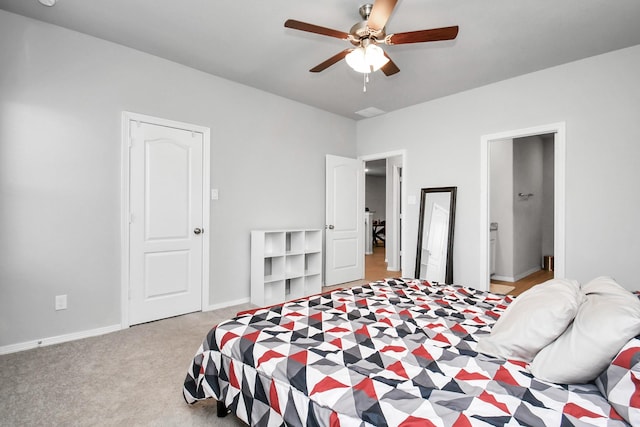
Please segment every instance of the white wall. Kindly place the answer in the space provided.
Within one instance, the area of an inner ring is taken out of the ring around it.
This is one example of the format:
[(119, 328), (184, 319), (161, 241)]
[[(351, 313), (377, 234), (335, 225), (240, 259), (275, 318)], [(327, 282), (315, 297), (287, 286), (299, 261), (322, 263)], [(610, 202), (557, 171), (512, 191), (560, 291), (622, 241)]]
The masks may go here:
[[(637, 160), (640, 156), (640, 88), (637, 77), (640, 73), (640, 45), (563, 65), (414, 106), (378, 117), (357, 122), (358, 156), (406, 148), (407, 164), (404, 177), (408, 196), (418, 196), (421, 187), (458, 186), (456, 227), (454, 249), (454, 275), (456, 283), (484, 288), (479, 281), (481, 264), (480, 255), (480, 136), (560, 122), (566, 122), (566, 276), (585, 282), (598, 275), (611, 275), (628, 289), (640, 289), (640, 227), (636, 224), (640, 214), (640, 193), (636, 189), (640, 176)], [(414, 263), (418, 209), (417, 205), (409, 205), (406, 213), (405, 254), (403, 258), (403, 274), (411, 276)]]
[[(514, 279), (518, 280), (541, 268), (542, 245), (543, 179), (543, 148), (541, 136), (532, 136), (530, 137), (514, 139), (513, 156), (513, 180), (514, 186), (512, 195), (514, 216)], [(534, 195), (528, 198), (517, 196), (521, 193)]]
[[(130, 49), (0, 10), (0, 346), (120, 324), (120, 240), (121, 114), (123, 110), (211, 127), (211, 187), (219, 189), (220, 199), (211, 203), (211, 243), (210, 304), (222, 304), (249, 298), (250, 229), (304, 227), (322, 228), (324, 223), (324, 168), (326, 153), (355, 157), (355, 122)], [(54, 295), (68, 294), (68, 310), (54, 312)]]

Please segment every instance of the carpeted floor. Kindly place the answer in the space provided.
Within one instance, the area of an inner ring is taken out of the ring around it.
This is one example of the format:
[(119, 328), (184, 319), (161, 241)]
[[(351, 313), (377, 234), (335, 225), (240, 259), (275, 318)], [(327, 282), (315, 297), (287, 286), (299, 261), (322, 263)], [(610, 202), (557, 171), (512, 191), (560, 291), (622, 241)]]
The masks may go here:
[[(195, 313), (135, 326), (128, 329), (101, 336), (0, 356), (0, 426), (221, 426), (235, 427), (246, 425), (231, 414), (223, 419), (216, 416), (216, 401), (210, 400), (187, 405), (182, 396), (182, 385), (189, 365), (199, 346), (212, 326), (235, 315), (239, 311), (253, 308), (249, 304), (203, 313)], [(338, 285), (333, 287), (348, 287), (391, 276), (396, 272), (387, 272), (384, 260), (384, 248), (376, 248), (381, 273), (370, 271), (379, 265), (371, 261), (367, 265), (369, 275), (376, 278)]]
[(204, 313), (195, 313), (141, 325), (106, 335), (0, 356), (0, 426), (224, 426), (235, 427), (246, 425), (231, 414), (223, 419), (216, 416), (216, 401), (210, 400), (188, 406), (182, 396), (182, 385), (191, 360), (211, 326), (234, 315), (238, 311), (252, 307), (248, 304)]

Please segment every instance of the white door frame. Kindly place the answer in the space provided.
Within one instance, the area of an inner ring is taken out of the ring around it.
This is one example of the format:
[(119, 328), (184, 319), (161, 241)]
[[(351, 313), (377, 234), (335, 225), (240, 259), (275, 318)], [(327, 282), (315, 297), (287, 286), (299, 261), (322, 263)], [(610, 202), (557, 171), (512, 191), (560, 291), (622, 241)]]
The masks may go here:
[(171, 127), (203, 134), (203, 156), (202, 197), (204, 234), (202, 232), (202, 303), (201, 310), (204, 311), (209, 306), (209, 280), (210, 216), (210, 128), (131, 112), (123, 111), (122, 120), (121, 152), (122, 156), (121, 165), (121, 329), (130, 327), (129, 319), (130, 259), (130, 199), (130, 150), (131, 122), (142, 122), (160, 126)]
[(392, 165), (392, 193), (390, 196), (392, 199), (392, 226), (395, 231), (400, 230), (400, 233), (394, 233), (395, 238), (390, 243), (393, 250), (393, 259), (389, 260), (387, 256), (388, 270), (397, 271), (401, 269), (401, 264), (402, 254), (401, 245), (403, 240), (401, 235), (402, 233), (402, 229), (401, 225), (402, 221), (403, 210), (401, 210), (402, 181), (401, 171), (403, 166)]
[(490, 278), (490, 225), (489, 221), (490, 197), (489, 177), (490, 169), (490, 142), (497, 140), (512, 139), (544, 134), (554, 133), (554, 278), (564, 278), (566, 273), (565, 244), (565, 187), (566, 153), (566, 140), (565, 121), (528, 128), (508, 131), (481, 136), (481, 165), (480, 218), (480, 279), (478, 283), (480, 290), (489, 290)]
[[(403, 197), (401, 201), (401, 209), (396, 209), (394, 208), (391, 214), (395, 217), (391, 221), (395, 231), (400, 228), (400, 233), (394, 233), (396, 237), (396, 241), (399, 241), (397, 255), (402, 265), (400, 265), (401, 271), (403, 277), (410, 277), (405, 272), (404, 264), (406, 261), (406, 257), (399, 256), (404, 253), (404, 245), (406, 241), (406, 223), (403, 223), (403, 227), (400, 227), (400, 218), (397, 214), (401, 212), (404, 214), (407, 210), (405, 194), (407, 194), (406, 187), (407, 163), (406, 149), (358, 156), (358, 159), (364, 162), (385, 159), (393, 157), (401, 156), (402, 162), (402, 175), (403, 179), (400, 182), (401, 193)], [(396, 203), (397, 197), (393, 197), (394, 203)], [(365, 179), (365, 189), (366, 187), (366, 177), (362, 177)], [(363, 213), (363, 222), (364, 220), (364, 211)]]

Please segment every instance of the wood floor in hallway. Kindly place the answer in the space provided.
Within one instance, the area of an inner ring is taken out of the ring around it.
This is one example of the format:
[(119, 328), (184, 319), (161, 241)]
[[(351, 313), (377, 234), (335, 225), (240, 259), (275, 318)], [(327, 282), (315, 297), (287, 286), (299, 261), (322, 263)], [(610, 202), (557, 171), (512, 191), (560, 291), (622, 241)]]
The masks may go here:
[(324, 288), (325, 290), (329, 290), (337, 288), (348, 288), (354, 286), (362, 285), (374, 281), (381, 280), (387, 278), (396, 278), (401, 277), (401, 271), (395, 271), (387, 270), (387, 264), (385, 261), (386, 252), (385, 251), (385, 247), (381, 246), (373, 246), (373, 254), (369, 255), (365, 255), (365, 279), (336, 285)]
[(513, 286), (516, 288), (512, 291), (508, 294), (514, 295), (518, 295), (538, 284), (542, 283), (553, 278), (554, 276), (554, 271), (540, 270), (524, 278), (515, 282), (511, 282), (495, 280), (491, 280), (491, 283), (499, 284), (504, 285)]
[(369, 255), (365, 255), (365, 279), (367, 282), (396, 277), (401, 277), (401, 271), (393, 271), (387, 270), (387, 264), (385, 261), (386, 251), (384, 246), (373, 246), (373, 254)]

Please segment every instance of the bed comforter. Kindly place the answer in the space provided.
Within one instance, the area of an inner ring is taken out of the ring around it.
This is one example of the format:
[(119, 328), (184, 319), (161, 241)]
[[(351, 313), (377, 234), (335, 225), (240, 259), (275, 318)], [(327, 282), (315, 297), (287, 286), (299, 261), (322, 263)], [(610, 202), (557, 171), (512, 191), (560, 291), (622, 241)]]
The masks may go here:
[(188, 403), (212, 397), (224, 403), (240, 418), (251, 425), (332, 426), (452, 426), (486, 425), (501, 426), (521, 425), (536, 426), (626, 426), (593, 384), (559, 385), (537, 380), (526, 370), (526, 363), (495, 358), (475, 352), (477, 340), (486, 334), (511, 301), (509, 297), (458, 286), (431, 284), (426, 281), (391, 279), (264, 309), (223, 322), (212, 329), (195, 355), (184, 383), (183, 394)]

